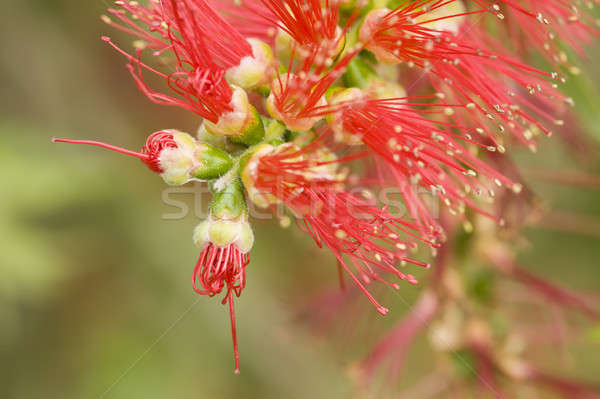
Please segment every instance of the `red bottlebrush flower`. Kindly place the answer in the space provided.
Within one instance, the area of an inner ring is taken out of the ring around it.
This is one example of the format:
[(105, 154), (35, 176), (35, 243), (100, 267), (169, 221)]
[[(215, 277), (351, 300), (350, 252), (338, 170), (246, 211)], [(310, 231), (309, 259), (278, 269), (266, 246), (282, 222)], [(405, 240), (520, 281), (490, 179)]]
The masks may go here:
[[(436, 90), (447, 95), (449, 101), (469, 104), (464, 117), (454, 116), (460, 122), (472, 127), (474, 121), (480, 125), (479, 129), (501, 152), (502, 144), (498, 141), (496, 131), (510, 129), (518, 140), (533, 146), (531, 125), (549, 134), (549, 130), (540, 120), (560, 123), (553, 117), (557, 112), (557, 103), (571, 101), (560, 94), (547, 79), (558, 79), (558, 74), (543, 72), (529, 66), (510, 56), (502, 46), (481, 29), (462, 18), (468, 14), (488, 12), (484, 9), (466, 13), (459, 13), (428, 20), (429, 10), (421, 8), (423, 1), (391, 10), (382, 9), (372, 11), (361, 28), (361, 39), (367, 48), (374, 52), (380, 60), (389, 63), (405, 62), (410, 66), (417, 66), (425, 71)], [(456, 20), (456, 33), (441, 25), (439, 21), (451, 21)], [(432, 8), (438, 9), (451, 2), (436, 2)], [(436, 25), (445, 30), (434, 29)]]
[[(128, 68), (141, 91), (152, 101), (159, 104), (177, 106), (192, 111), (214, 123), (218, 121), (220, 116), (233, 110), (232, 100), (233, 92), (224, 77), (227, 69), (238, 65), (243, 58), (252, 55), (252, 48), (245, 38), (228, 23), (204, 0), (164, 0), (159, 3), (152, 1), (149, 8), (121, 1), (115, 3), (125, 10), (108, 10), (111, 14), (116, 16), (125, 24), (118, 29), (131, 33), (142, 41), (137, 43), (138, 51), (137, 58), (130, 55), (112, 42), (109, 37), (102, 38), (131, 61)], [(146, 46), (155, 49), (154, 56), (168, 56), (175, 65), (175, 72), (161, 72), (147, 65), (140, 59), (142, 51)], [(165, 79), (177, 96), (172, 96), (152, 90), (143, 79), (142, 72), (143, 68)], [(117, 26), (108, 18), (104, 18), (110, 25)], [(134, 21), (140, 21), (142, 26), (137, 25)], [(126, 12), (130, 13), (133, 17), (127, 17)], [(147, 33), (156, 31), (157, 35)]]
[[(299, 219), (298, 224), (301, 229), (312, 236), (319, 247), (327, 247), (335, 256), (339, 264), (375, 306), (380, 314), (386, 314), (388, 309), (379, 304), (363, 285), (375, 280), (399, 290), (398, 284), (388, 282), (380, 276), (380, 272), (389, 273), (412, 284), (418, 283), (414, 276), (400, 272), (396, 264), (410, 263), (428, 268), (428, 264), (409, 259), (407, 251), (416, 247), (416, 242), (403, 241), (401, 235), (419, 239), (414, 226), (390, 214), (385, 208), (381, 209), (352, 194), (340, 189), (344, 179), (335, 171), (337, 164), (361, 156), (356, 155), (338, 159), (322, 145), (323, 137), (300, 149), (289, 145), (276, 151), (270, 146), (261, 147), (251, 156), (242, 174), (242, 178), (252, 200), (259, 205), (268, 206), (282, 201)], [(356, 274), (352, 271), (351, 266), (356, 270)]]
[[(361, 93), (354, 95), (357, 100), (343, 101), (336, 105), (336, 98), (353, 97), (345, 91), (332, 99), (335, 108), (332, 127), (345, 136), (364, 144), (376, 155), (377, 171), (383, 186), (391, 180), (398, 188), (411, 215), (415, 220), (421, 233), (432, 238), (444, 236), (442, 230), (434, 216), (420, 197), (417, 189), (421, 187), (437, 196), (450, 208), (452, 213), (463, 213), (466, 205), (500, 222), (501, 220), (484, 211), (468, 196), (472, 193), (481, 195), (490, 193), (493, 197), (492, 182), (497, 186), (505, 185), (518, 192), (521, 186), (517, 184), (492, 168), (458, 142), (460, 140), (485, 149), (485, 146), (474, 141), (468, 132), (463, 137), (449, 131), (453, 129), (460, 130), (459, 126), (433, 122), (425, 116), (452, 112), (465, 106), (442, 107), (423, 103), (411, 103), (414, 99), (408, 98), (371, 100)], [(413, 107), (428, 106), (428, 111), (419, 111)], [(487, 178), (489, 183), (485, 183), (477, 176)], [(349, 90), (359, 92), (358, 88)]]
[[(222, 292), (223, 288), (227, 290), (223, 300), (222, 305), (228, 303), (229, 307), (232, 336), (234, 351), (235, 368), (234, 372), (239, 375), (239, 354), (236, 329), (233, 293), (239, 298), (246, 282), (245, 270), (249, 262), (249, 255), (240, 251), (235, 243), (222, 248), (210, 243), (204, 249), (201, 253), (193, 273), (192, 280), (194, 290), (198, 293), (202, 295), (214, 296)], [(197, 282), (203, 287), (198, 289)]]

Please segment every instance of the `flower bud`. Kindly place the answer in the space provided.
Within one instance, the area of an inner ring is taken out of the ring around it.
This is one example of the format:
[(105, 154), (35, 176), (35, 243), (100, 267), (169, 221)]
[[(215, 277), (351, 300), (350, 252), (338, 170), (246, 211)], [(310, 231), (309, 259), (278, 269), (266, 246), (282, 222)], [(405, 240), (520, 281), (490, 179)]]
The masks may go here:
[(242, 88), (232, 85), (233, 93), (230, 105), (234, 110), (222, 115), (217, 123), (206, 120), (204, 122), (204, 127), (208, 133), (218, 136), (227, 136), (233, 141), (248, 145), (252, 145), (261, 141), (264, 136), (264, 128), (260, 116), (255, 108), (250, 103), (246, 92)]
[(247, 210), (243, 188), (241, 182), (237, 177), (228, 182), (217, 181), (213, 186), (213, 199), (210, 205), (210, 212), (215, 218), (228, 220), (237, 219), (247, 212)]
[(227, 70), (226, 75), (227, 80), (232, 84), (248, 90), (257, 89), (262, 86), (268, 86), (277, 70), (277, 62), (269, 45), (257, 39), (251, 38), (246, 40), (251, 44), (253, 55), (242, 58), (240, 64)]
[(168, 131), (174, 144), (161, 149), (157, 157), (159, 172), (166, 183), (170, 185), (181, 185), (193, 180), (210, 180), (218, 178), (225, 174), (233, 165), (232, 161), (228, 154), (208, 144), (196, 142), (193, 137), (188, 134), (176, 131)]

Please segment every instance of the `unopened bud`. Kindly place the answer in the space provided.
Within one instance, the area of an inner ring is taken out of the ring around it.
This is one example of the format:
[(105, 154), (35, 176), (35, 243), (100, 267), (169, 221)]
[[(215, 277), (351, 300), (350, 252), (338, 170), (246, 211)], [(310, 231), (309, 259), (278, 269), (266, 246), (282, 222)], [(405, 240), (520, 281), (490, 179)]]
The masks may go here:
[(167, 184), (172, 185), (181, 185), (193, 180), (212, 180), (222, 176), (231, 169), (233, 163), (229, 155), (213, 146), (195, 141), (193, 137), (185, 133), (173, 131), (172, 136), (176, 146), (164, 148), (160, 153), (158, 160), (160, 167), (161, 175)]
[(97, 141), (57, 138), (53, 138), (53, 142), (64, 142), (68, 143), (94, 145), (138, 158), (152, 171), (161, 175), (168, 185), (182, 185), (192, 180), (212, 180), (222, 176), (231, 169), (233, 162), (228, 154), (211, 145), (198, 142), (190, 135), (176, 130), (164, 130), (153, 133), (149, 136), (140, 153), (109, 144)]
[(220, 181), (217, 181), (213, 186), (213, 199), (210, 205), (210, 212), (216, 219), (232, 220), (236, 219), (247, 213), (247, 208), (243, 188), (239, 178), (235, 178), (221, 186)]

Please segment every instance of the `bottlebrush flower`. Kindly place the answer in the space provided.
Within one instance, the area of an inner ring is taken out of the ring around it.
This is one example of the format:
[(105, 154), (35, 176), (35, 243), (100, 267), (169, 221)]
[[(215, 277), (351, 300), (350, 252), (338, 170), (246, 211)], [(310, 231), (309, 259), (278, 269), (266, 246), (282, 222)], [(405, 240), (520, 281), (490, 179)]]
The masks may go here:
[(192, 275), (192, 283), (195, 291), (202, 295), (214, 296), (220, 294), (225, 287), (226, 291), (222, 304), (228, 303), (229, 307), (235, 363), (235, 373), (239, 374), (239, 354), (237, 340), (233, 294), (239, 297), (246, 284), (246, 277), (245, 270), (249, 262), (249, 252), (253, 246), (254, 238), (253, 232), (248, 222), (243, 195), (239, 182), (234, 182), (217, 195), (211, 206), (211, 213), (208, 219), (197, 226), (194, 232), (194, 241), (202, 250)]
[[(236, 373), (239, 365), (233, 297), (241, 294), (246, 282), (245, 273), (254, 237), (248, 221), (246, 198), (260, 207), (273, 208), (283, 204), (296, 218), (298, 226), (312, 237), (319, 247), (327, 247), (337, 259), (340, 276), (344, 270), (382, 314), (389, 312), (365, 288), (372, 280), (400, 289), (390, 276), (416, 284), (415, 277), (398, 269), (406, 264), (429, 266), (409, 256), (420, 241), (434, 250), (448, 236), (420, 193), (425, 190), (444, 202), (451, 212), (462, 218), (467, 207), (501, 221), (488, 213), (471, 194), (490, 200), (494, 195), (494, 186), (505, 186), (518, 193), (522, 187), (490, 165), (503, 164), (480, 156), (480, 148), (502, 155), (508, 144), (501, 133), (509, 129), (516, 140), (533, 148), (538, 133), (550, 134), (549, 123), (564, 124), (556, 115), (573, 101), (559, 93), (555, 82), (563, 81), (556, 72), (546, 73), (527, 65), (474, 19), (492, 14), (504, 21), (501, 7), (484, 0), (473, 0), (468, 8), (459, 0), (401, 1), (395, 9), (373, 8), (398, 2), (351, 0), (151, 0), (148, 6), (118, 0), (103, 21), (134, 38), (135, 54), (130, 54), (107, 37), (102, 38), (129, 60), (128, 68), (139, 89), (153, 102), (186, 109), (203, 118), (196, 138), (172, 129), (151, 134), (140, 153), (96, 141), (60, 139), (54, 141), (96, 145), (139, 158), (169, 184), (179, 185), (198, 180), (209, 184), (213, 194), (209, 218), (195, 229), (194, 242), (202, 249), (192, 276), (194, 291), (210, 297), (224, 292), (223, 304), (229, 304)], [(524, 1), (502, 0), (512, 20), (520, 20), (528, 30), (533, 15), (529, 8), (537, 7), (554, 20), (560, 21), (567, 16), (566, 3), (560, 0)], [(357, 181), (379, 189), (396, 186), (414, 222), (395, 215), (368, 190), (353, 194)], [(554, 29), (553, 34), (568, 35), (571, 43), (593, 34), (588, 21)], [(422, 93), (413, 96), (411, 88), (421, 80), (406, 81), (406, 68), (395, 68), (400, 65), (423, 71)], [(395, 336), (414, 337), (425, 325), (411, 316)], [(163, 78), (171, 90), (164, 92), (150, 88), (142, 76), (148, 72)], [(364, 162), (364, 177), (350, 172), (358, 159)], [(542, 30), (530, 28), (537, 47), (542, 41)], [(428, 301), (430, 319), (442, 301)], [(376, 364), (389, 346), (387, 342), (371, 364)], [(156, 67), (145, 62), (148, 49)], [(381, 72), (386, 64), (392, 73), (384, 78)], [(282, 227), (290, 224), (290, 218), (281, 218)], [(442, 269), (435, 279), (440, 284)]]
[[(410, 263), (425, 267), (429, 265), (407, 257), (407, 251), (416, 247), (415, 241), (404, 241), (401, 237), (419, 238), (414, 231), (414, 226), (391, 214), (384, 208), (380, 209), (360, 198), (343, 190), (340, 186), (344, 176), (336, 172), (336, 165), (351, 158), (337, 159), (323, 147), (322, 138), (302, 148), (291, 145), (275, 148), (271, 146), (260, 147), (248, 160), (242, 172), (242, 177), (245, 187), (250, 191), (250, 199), (260, 198), (256, 203), (260, 206), (268, 206), (281, 202), (287, 206), (299, 220), (298, 224), (301, 229), (312, 236), (319, 247), (327, 247), (335, 256), (339, 264), (375, 306), (378, 312), (385, 315), (389, 310), (379, 304), (364, 286), (372, 281), (379, 281), (398, 290), (398, 285), (381, 278), (380, 273), (388, 273), (412, 284), (418, 283), (414, 276), (400, 272), (396, 265)], [(330, 157), (323, 157), (323, 153), (329, 153)], [(357, 273), (351, 270), (352, 265)]]
[(162, 130), (149, 136), (141, 152), (135, 152), (119, 147), (97, 141), (55, 138), (52, 142), (63, 142), (67, 143), (95, 145), (125, 154), (137, 157), (154, 172), (160, 174), (166, 183), (170, 185), (182, 185), (192, 180), (201, 181), (212, 180), (222, 176), (232, 168), (232, 160), (228, 154), (208, 144), (198, 142), (188, 134), (173, 130)]

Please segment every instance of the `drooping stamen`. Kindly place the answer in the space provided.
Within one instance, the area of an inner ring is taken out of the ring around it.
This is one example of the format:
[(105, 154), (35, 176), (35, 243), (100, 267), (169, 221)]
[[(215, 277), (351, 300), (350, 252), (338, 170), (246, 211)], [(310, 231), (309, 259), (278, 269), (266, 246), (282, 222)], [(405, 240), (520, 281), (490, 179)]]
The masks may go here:
[[(194, 291), (202, 295), (206, 295), (212, 297), (220, 293), (225, 287), (227, 291), (221, 303), (224, 305), (228, 303), (230, 316), (235, 366), (234, 373), (239, 375), (239, 352), (238, 347), (234, 303), (234, 294), (239, 297), (245, 285), (245, 269), (249, 262), (249, 255), (246, 253), (241, 253), (237, 247), (233, 244), (222, 248), (216, 246), (211, 243), (204, 248), (199, 257), (192, 276), (192, 283)], [(197, 283), (201, 285), (200, 289)]]
[(162, 150), (166, 148), (175, 148), (177, 145), (173, 138), (173, 134), (168, 131), (158, 131), (149, 136), (141, 152), (132, 151), (121, 147), (93, 140), (87, 140), (60, 138), (54, 137), (51, 142), (59, 142), (75, 144), (84, 144), (97, 146), (121, 153), (139, 158), (148, 168), (157, 173), (162, 173), (164, 172), (160, 165), (159, 157)]
[(229, 291), (228, 289), (227, 299), (229, 306), (230, 320), (231, 326), (234, 355), (235, 366), (234, 373), (236, 374), (240, 374), (239, 359), (239, 353), (237, 340), (236, 325), (235, 312), (234, 305), (234, 301), (231, 288)]
[(133, 156), (143, 160), (150, 158), (148, 154), (137, 152), (113, 145), (97, 141), (90, 140), (72, 139), (53, 137), (52, 140), (53, 143), (62, 142), (60, 143), (83, 144), (92, 145), (101, 147), (127, 155)]

